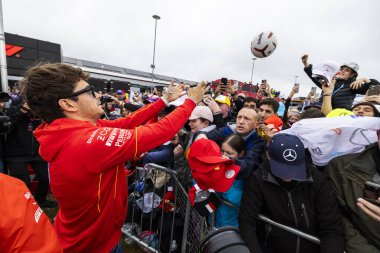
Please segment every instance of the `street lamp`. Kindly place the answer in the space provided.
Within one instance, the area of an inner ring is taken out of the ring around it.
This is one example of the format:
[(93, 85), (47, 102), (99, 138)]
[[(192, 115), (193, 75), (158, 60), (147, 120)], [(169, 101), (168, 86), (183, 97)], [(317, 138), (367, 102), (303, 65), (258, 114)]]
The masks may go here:
[(251, 74), (251, 86), (253, 83), (252, 82), (253, 78), (253, 74), (254, 68), (255, 60), (257, 60), (257, 58), (252, 58), (253, 62)]
[(160, 18), (160, 16), (156, 15), (151, 16), (155, 19), (155, 26), (154, 41), (153, 58), (153, 63), (151, 64), (152, 72), (152, 78), (151, 89), (151, 93), (153, 93), (153, 81), (155, 65), (155, 56), (156, 40), (156, 34), (157, 26), (157, 22)]

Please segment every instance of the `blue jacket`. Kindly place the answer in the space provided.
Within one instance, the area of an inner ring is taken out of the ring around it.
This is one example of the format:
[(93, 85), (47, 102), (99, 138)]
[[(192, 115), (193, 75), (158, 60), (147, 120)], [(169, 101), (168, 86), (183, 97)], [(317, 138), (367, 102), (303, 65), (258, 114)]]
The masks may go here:
[(222, 203), (221, 206), (216, 209), (215, 216), (215, 227), (217, 228), (225, 226), (231, 226), (238, 227), (238, 218), (239, 210), (241, 202), (243, 192), (244, 184), (244, 180), (237, 180), (235, 179), (231, 187), (227, 192), (221, 193), (217, 193), (220, 198), (232, 204), (238, 208), (234, 208)]
[[(236, 179), (248, 179), (253, 171), (261, 164), (262, 160), (262, 156), (264, 152), (266, 143), (264, 139), (256, 134), (256, 130), (254, 130), (244, 138), (246, 153), (244, 156), (234, 161), (236, 165), (240, 166), (240, 170), (237, 175)], [(219, 129), (214, 130), (206, 134), (208, 138), (218, 143), (220, 143), (227, 137), (233, 134), (236, 134), (236, 124), (228, 124), (227, 126)]]

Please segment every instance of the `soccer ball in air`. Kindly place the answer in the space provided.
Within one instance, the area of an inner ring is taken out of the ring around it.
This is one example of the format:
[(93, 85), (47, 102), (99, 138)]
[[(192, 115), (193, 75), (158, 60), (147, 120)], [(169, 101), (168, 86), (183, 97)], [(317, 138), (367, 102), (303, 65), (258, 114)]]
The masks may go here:
[(259, 34), (252, 40), (251, 45), (251, 51), (254, 56), (259, 58), (263, 58), (267, 57), (272, 54), (275, 50), (277, 45), (277, 39), (275, 35), (270, 31), (266, 31), (268, 32), (262, 32)]

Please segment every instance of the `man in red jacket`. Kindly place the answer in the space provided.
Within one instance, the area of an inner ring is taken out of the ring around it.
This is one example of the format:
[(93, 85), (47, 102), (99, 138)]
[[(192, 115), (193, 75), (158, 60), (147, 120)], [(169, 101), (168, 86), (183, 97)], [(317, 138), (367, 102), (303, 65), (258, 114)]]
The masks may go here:
[(121, 235), (121, 227), (125, 219), (127, 206), (127, 190), (124, 163), (139, 158), (140, 155), (170, 140), (184, 125), (197, 103), (201, 101), (206, 90), (206, 86), (203, 82), (195, 88), (187, 90), (188, 97), (183, 104), (166, 117), (156, 123), (141, 126), (141, 124), (156, 116), (170, 102), (183, 95), (183, 86), (169, 86), (169, 92), (156, 102), (142, 108), (125, 118), (109, 121), (99, 119), (103, 113), (100, 103), (100, 97), (86, 81), (88, 75), (78, 68), (63, 64), (42, 64), (28, 70), (22, 83), (23, 87), (23, 93), (31, 110), (45, 121), (34, 133), (40, 144), (40, 153), (43, 159), (50, 163), (50, 182), (52, 191), (58, 202), (60, 209), (55, 220), (54, 227), (65, 252), (110, 252), (119, 242)]

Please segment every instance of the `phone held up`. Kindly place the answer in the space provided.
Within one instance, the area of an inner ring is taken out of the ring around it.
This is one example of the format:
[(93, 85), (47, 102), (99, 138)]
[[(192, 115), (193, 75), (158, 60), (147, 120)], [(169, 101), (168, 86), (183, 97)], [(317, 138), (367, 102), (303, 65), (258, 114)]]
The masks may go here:
[(298, 93), (299, 91), (300, 84), (299, 83), (295, 83), (294, 86), (296, 92)]
[(380, 95), (380, 85), (371, 85), (368, 90), (367, 96)]
[(317, 86), (316, 88), (315, 86), (311, 88), (311, 91), (314, 95), (316, 92)]
[(220, 90), (221, 91), (223, 92), (226, 91), (227, 85), (227, 78), (222, 77), (221, 79)]
[(374, 183), (376, 182), (366, 181), (364, 184), (364, 192), (363, 197), (367, 200), (373, 200), (370, 202), (380, 205), (380, 202), (377, 202), (377, 201), (380, 196), (380, 184)]

